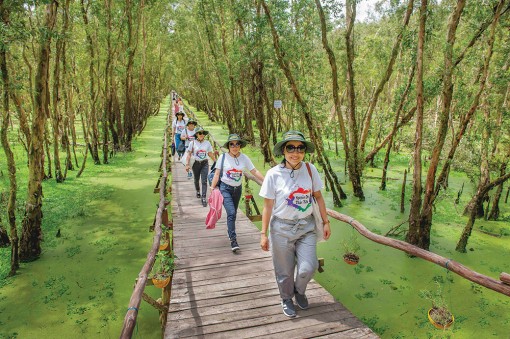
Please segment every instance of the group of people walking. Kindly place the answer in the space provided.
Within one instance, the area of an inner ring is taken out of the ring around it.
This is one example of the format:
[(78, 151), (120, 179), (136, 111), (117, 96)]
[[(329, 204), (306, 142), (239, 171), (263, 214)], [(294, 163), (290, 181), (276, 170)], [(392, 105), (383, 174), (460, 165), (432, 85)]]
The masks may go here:
[[(271, 251), (276, 279), (280, 294), (283, 313), (289, 317), (296, 317), (296, 310), (293, 298), (300, 309), (306, 309), (309, 305), (305, 292), (308, 284), (318, 267), (316, 249), (318, 228), (322, 230), (322, 237), (326, 240), (332, 235), (325, 204), (321, 191), (323, 185), (317, 169), (313, 164), (304, 162), (306, 153), (314, 153), (315, 147), (300, 131), (289, 131), (284, 134), (282, 140), (274, 145), (273, 154), (282, 157), (281, 163), (270, 169), (265, 176), (256, 168), (248, 156), (241, 151), (248, 143), (237, 134), (230, 134), (223, 146), (227, 151), (217, 157), (210, 142), (204, 138), (210, 133), (198, 126), (195, 120), (185, 118), (185, 114), (175, 107), (175, 118), (171, 124), (179, 161), (183, 156), (186, 161), (185, 168), (188, 173), (192, 173), (197, 198), (201, 198), (202, 206), (207, 207), (207, 179), (209, 171), (209, 159), (216, 163), (214, 175), (210, 185), (211, 192), (218, 189), (223, 198), (223, 206), (227, 215), (227, 232), (232, 252), (236, 253), (240, 250), (236, 230), (236, 218), (242, 191), (242, 179), (244, 171), (248, 171), (263, 183), (259, 194), (264, 200), (260, 246), (263, 251)], [(312, 210), (312, 198), (318, 203), (323, 225), (316, 225)]]

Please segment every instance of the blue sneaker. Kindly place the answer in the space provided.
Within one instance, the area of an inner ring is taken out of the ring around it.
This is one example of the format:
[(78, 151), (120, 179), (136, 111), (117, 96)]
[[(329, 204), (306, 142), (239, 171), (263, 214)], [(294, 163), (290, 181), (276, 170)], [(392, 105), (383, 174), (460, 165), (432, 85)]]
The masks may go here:
[(285, 315), (288, 317), (293, 318), (296, 316), (296, 312), (292, 299), (282, 299), (281, 303), (284, 315)]
[(300, 309), (304, 310), (308, 308), (309, 304), (307, 298), (305, 294), (299, 294), (296, 290), (295, 293), (295, 297), (296, 303)]
[(232, 253), (233, 252), (237, 252), (240, 248), (236, 240), (237, 239), (233, 239), (231, 242)]

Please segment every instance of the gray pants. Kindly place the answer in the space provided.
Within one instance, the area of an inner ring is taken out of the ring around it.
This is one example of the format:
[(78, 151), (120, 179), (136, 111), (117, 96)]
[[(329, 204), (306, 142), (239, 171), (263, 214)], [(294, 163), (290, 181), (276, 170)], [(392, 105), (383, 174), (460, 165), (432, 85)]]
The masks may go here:
[(280, 293), (281, 299), (290, 299), (294, 297), (294, 290), (301, 294), (305, 293), (307, 285), (312, 278), (318, 267), (318, 261), (316, 251), (316, 237), (314, 219), (312, 215), (307, 218), (293, 221), (280, 219), (276, 217), (271, 218), (269, 238), (276, 278)]

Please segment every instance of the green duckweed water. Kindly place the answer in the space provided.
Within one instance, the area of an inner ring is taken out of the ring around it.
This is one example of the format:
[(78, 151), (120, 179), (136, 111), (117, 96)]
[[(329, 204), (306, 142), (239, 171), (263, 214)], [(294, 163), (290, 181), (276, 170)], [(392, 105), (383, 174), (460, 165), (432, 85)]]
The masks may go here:
[[(133, 143), (133, 153), (116, 153), (108, 165), (94, 166), (90, 160), (81, 178), (75, 178), (76, 171), (70, 172), (64, 184), (56, 184), (52, 179), (44, 182), (43, 254), (39, 260), (26, 264), (22, 264), (17, 276), (0, 280), (0, 338), (115, 338), (119, 336), (135, 280), (145, 261), (152, 242), (153, 233), (148, 232), (159, 202), (159, 195), (152, 192), (157, 181), (167, 105), (163, 105), (159, 115), (150, 118), (146, 129)], [(159, 338), (161, 333), (157, 311), (142, 300), (134, 338)], [(8, 271), (10, 249), (1, 249), (1, 278)], [(145, 291), (156, 299), (161, 295), (160, 290), (148, 285)], [(17, 159), (17, 167), (23, 172), (21, 159)], [(57, 229), (61, 230), (61, 238), (55, 238)], [(7, 179), (3, 178), (2, 185), (8, 187)], [(26, 183), (19, 182), (20, 187), (26, 187)]]

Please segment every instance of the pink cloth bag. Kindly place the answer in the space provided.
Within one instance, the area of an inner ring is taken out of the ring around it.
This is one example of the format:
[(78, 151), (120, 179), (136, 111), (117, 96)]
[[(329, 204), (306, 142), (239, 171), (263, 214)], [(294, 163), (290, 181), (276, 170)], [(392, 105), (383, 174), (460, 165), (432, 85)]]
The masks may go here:
[(206, 229), (214, 229), (217, 221), (221, 218), (222, 211), (223, 197), (219, 189), (214, 189), (208, 199), (210, 209), (206, 217), (205, 223), (206, 225)]

